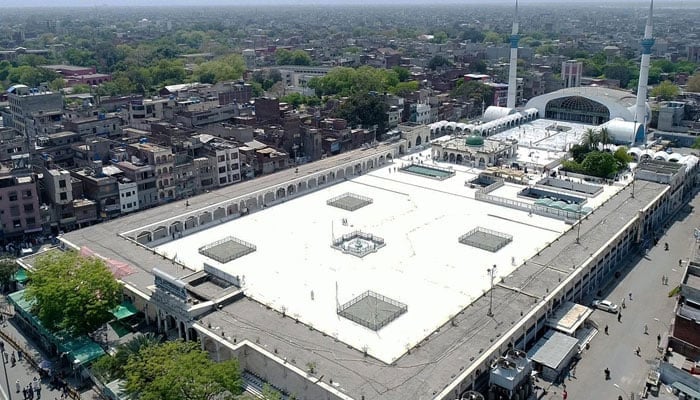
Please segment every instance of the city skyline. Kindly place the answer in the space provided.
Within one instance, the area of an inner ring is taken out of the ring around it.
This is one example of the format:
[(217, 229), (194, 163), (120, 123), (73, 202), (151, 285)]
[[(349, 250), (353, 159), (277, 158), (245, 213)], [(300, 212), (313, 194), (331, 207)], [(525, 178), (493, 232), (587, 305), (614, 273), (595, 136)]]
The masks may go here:
[[(318, 0), (258, 0), (254, 4), (237, 2), (226, 0), (208, 0), (204, 2), (193, 0), (155, 0), (145, 3), (135, 0), (85, 0), (73, 1), (59, 0), (51, 3), (50, 7), (72, 8), (77, 7), (158, 7), (164, 6), (187, 7), (202, 6), (231, 7), (249, 7), (292, 6), (376, 6), (409, 5), (413, 6), (425, 4), (421, 0), (328, 0), (324, 1)], [(480, 0), (435, 0), (430, 4), (463, 6), (476, 5), (509, 5), (515, 2), (511, 0), (494, 0), (490, 1)], [(560, 0), (533, 0), (523, 2), (523, 5), (554, 4), (564, 5), (605, 4), (609, 5), (611, 3), (601, 0), (575, 0), (564, 2)], [(40, 0), (5, 0), (0, 8), (18, 8), (47, 7), (46, 1)], [(700, 2), (696, 0), (665, 0), (657, 4), (662, 7), (671, 5), (676, 6), (697, 6)], [(619, 0), (615, 5), (623, 3), (636, 6), (648, 5), (648, 1), (630, 0)]]

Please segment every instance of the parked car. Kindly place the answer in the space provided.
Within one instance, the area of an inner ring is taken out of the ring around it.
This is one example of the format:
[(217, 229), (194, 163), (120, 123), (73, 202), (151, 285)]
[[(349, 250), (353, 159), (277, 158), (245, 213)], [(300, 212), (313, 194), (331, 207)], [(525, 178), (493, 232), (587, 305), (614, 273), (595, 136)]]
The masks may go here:
[(612, 313), (617, 313), (619, 310), (619, 306), (616, 304), (608, 300), (597, 300), (593, 301), (592, 306), (601, 310), (606, 311)]

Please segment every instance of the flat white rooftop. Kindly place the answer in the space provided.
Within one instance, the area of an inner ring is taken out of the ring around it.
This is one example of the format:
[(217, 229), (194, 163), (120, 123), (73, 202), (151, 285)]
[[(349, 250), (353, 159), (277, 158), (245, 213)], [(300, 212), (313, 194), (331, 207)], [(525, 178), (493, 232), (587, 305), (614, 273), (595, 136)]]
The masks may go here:
[[(568, 228), (564, 222), (474, 200), (474, 191), (463, 183), (476, 175), (463, 171), (443, 181), (392, 171), (403, 162), (398, 160), (393, 164), (352, 179), (157, 247), (156, 251), (196, 269), (202, 269), (205, 262), (228, 273), (242, 277), (247, 295), (375, 357), (390, 364), (483, 294), (490, 286), (487, 269), (496, 264), (496, 277), (505, 276)], [(369, 290), (407, 305), (407, 312), (377, 332), (337, 315), (337, 305), (345, 303)], [(332, 238), (357, 230), (384, 238), (386, 246), (362, 258), (343, 253), (331, 247)], [(258, 247), (255, 252), (224, 264), (199, 254), (198, 248), (232, 235)], [(483, 227), (513, 236), (512, 242), (494, 253), (459, 243), (458, 237), (477, 227)], [(325, 201), (348, 192), (371, 198), (373, 203), (353, 212), (327, 205)]]
[(518, 140), (518, 161), (526, 165), (544, 166), (565, 156), (570, 146), (581, 143), (586, 130), (596, 126), (573, 122), (538, 119), (490, 136), (495, 139), (513, 139)]

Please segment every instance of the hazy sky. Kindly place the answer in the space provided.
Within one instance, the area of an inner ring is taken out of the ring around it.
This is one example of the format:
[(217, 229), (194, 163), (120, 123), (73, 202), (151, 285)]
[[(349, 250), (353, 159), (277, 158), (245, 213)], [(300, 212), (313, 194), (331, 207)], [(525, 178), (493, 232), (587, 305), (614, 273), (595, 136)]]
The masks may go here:
[[(196, 6), (210, 5), (243, 6), (288, 5), (357, 5), (400, 4), (411, 4), (426, 5), (425, 0), (232, 0), (117, 0), (0, 0), (0, 7), (48, 7), (105, 6)], [(514, 3), (514, 0), (430, 0), (430, 4), (479, 4)], [(605, 3), (610, 3), (610, 0), (526, 0), (520, 2), (524, 5), (528, 3), (532, 4), (539, 3), (590, 3), (594, 2)], [(645, 0), (616, 0), (615, 3), (625, 2), (630, 3), (635, 3), (635, 6), (641, 6), (649, 2)], [(693, 4), (693, 0), (664, 0), (660, 5), (671, 3), (680, 4), (684, 3)]]

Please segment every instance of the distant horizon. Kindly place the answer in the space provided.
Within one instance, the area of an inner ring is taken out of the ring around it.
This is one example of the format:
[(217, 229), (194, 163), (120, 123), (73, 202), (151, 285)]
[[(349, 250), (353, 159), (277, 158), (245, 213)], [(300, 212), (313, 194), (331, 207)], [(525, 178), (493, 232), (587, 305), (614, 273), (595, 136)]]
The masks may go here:
[[(146, 3), (139, 0), (54, 0), (48, 7), (45, 0), (4, 0), (0, 8), (74, 8), (99, 7), (120, 8), (124, 7), (139, 8), (176, 7), (238, 7), (247, 8), (285, 6), (320, 6), (324, 7), (341, 6), (360, 6), (364, 7), (381, 6), (394, 6), (409, 5), (414, 6), (455, 5), (463, 6), (476, 5), (508, 5), (514, 3), (514, 0), (434, 0), (428, 5), (422, 0), (254, 0), (253, 4), (238, 1), (222, 0), (152, 0)], [(520, 2), (522, 6), (544, 4), (572, 5), (599, 4), (605, 4), (613, 7), (622, 4), (639, 7), (649, 5), (649, 0), (619, 0), (613, 4), (606, 0), (526, 0)], [(656, 2), (658, 6), (665, 6), (669, 5), (682, 6), (700, 3), (700, 0), (663, 0)]]

